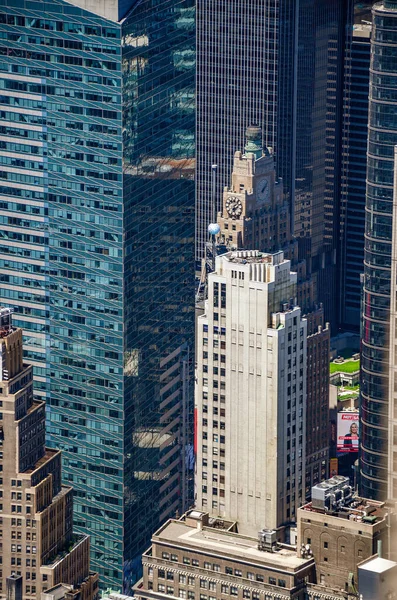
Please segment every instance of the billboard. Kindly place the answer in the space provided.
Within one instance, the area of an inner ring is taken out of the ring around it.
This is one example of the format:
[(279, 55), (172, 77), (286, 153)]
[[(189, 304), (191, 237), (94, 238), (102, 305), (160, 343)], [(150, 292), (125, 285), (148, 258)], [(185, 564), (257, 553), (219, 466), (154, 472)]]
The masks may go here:
[(359, 412), (338, 412), (337, 435), (337, 453), (358, 452), (359, 440)]

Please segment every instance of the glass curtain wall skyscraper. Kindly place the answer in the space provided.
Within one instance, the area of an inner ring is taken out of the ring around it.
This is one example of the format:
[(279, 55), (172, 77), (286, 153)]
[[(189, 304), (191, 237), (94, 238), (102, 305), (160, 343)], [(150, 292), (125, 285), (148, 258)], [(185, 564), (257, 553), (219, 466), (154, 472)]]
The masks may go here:
[(374, 5), (372, 15), (369, 110), (365, 238), (361, 378), (361, 494), (367, 498), (385, 499), (387, 495), (388, 465), (388, 397), (389, 379), (389, 329), (392, 229), (394, 148), (397, 143), (397, 2), (389, 0)]
[(370, 27), (372, 1), (366, 3), (355, 1), (353, 18), (354, 22), (353, 30), (347, 32), (344, 74), (344, 93), (340, 205), (340, 237), (341, 241), (340, 260), (340, 285), (339, 294), (340, 322), (344, 328), (358, 330), (360, 326), (361, 288), (360, 276), (363, 272), (365, 215), (366, 173), (366, 157), (368, 122), (369, 70), (370, 60)]
[(102, 586), (120, 588), (125, 574), (125, 590), (134, 579), (140, 556), (157, 524), (187, 506), (190, 491), (189, 432), (192, 398), (189, 389), (192, 361), (191, 344), (194, 328), (194, 4), (192, 0), (151, 0), (92, 4), (77, 0), (78, 6), (59, 0), (45, 2), (6, 0), (0, 6), (0, 217), (2, 225), (0, 248), (0, 302), (15, 309), (14, 323), (25, 330), (26, 359), (34, 365), (37, 394), (47, 399), (49, 442), (64, 450), (64, 476), (75, 488), (75, 530), (91, 534), (92, 566), (99, 571)]
[(211, 218), (211, 164), (217, 164), (216, 198), (220, 198), (223, 187), (227, 184), (234, 152), (244, 146), (244, 131), (252, 124), (262, 127), (264, 145), (275, 149), (277, 175), (283, 179), (284, 190), (290, 202), (294, 229), (299, 245), (300, 258), (307, 260), (319, 293), (317, 299), (324, 303), (326, 318), (336, 323), (336, 283), (339, 216), (338, 209), (341, 118), (342, 113), (343, 63), (345, 29), (350, 1), (288, 0), (235, 0), (231, 2), (197, 0), (197, 125), (196, 260), (203, 258), (208, 224)]

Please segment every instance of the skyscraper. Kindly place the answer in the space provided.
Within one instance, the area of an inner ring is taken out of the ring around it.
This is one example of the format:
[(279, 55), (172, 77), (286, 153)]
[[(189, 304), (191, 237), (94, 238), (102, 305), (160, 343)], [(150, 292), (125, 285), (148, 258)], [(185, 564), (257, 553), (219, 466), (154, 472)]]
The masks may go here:
[(42, 2), (7, 0), (0, 7), (0, 217), (2, 224), (0, 251), (0, 300), (15, 309), (15, 323), (25, 329), (26, 359), (33, 364), (38, 398), (47, 397), (49, 440), (64, 451), (64, 477), (75, 489), (75, 524), (78, 531), (91, 534), (93, 567), (99, 571), (102, 585), (120, 589), (124, 568), (126, 589), (139, 568), (139, 555), (159, 522), (185, 507), (189, 493), (189, 423), (192, 401), (189, 385), (194, 318), (194, 4), (192, 0), (125, 2)]
[(291, 272), (291, 262), (284, 259), (282, 251), (272, 254), (243, 250), (216, 257), (216, 270), (209, 275), (209, 292), (204, 314), (198, 318), (197, 375), (195, 400), (196, 420), (196, 507), (223, 518), (237, 520), (239, 532), (255, 536), (263, 527), (273, 529), (295, 521), (298, 507), (303, 503), (305, 478), (307, 323), (294, 303), (297, 275)]
[(196, 260), (203, 258), (211, 205), (211, 164), (217, 164), (217, 199), (228, 181), (234, 151), (244, 146), (245, 129), (254, 123), (263, 129), (263, 145), (275, 151), (277, 176), (283, 179), (284, 192), (290, 203), (292, 225), (299, 244), (299, 257), (307, 260), (308, 273), (313, 272), (316, 300), (324, 303), (326, 318), (336, 324), (337, 253), (339, 234), (339, 216), (338, 211), (340, 144), (342, 105), (344, 41), (348, 2), (305, 0), (298, 2), (283, 0), (236, 1), (232, 5), (221, 1), (197, 0), (197, 123)]
[(13, 326), (11, 311), (0, 307), (0, 396), (2, 409), (0, 414), (1, 478), (1, 532), (2, 542), (0, 552), (2, 566), (0, 580), (0, 596), (5, 597), (6, 579), (11, 573), (23, 576), (23, 598), (35, 599), (44, 591), (60, 583), (70, 584), (83, 600), (94, 600), (99, 596), (98, 575), (89, 571), (89, 536), (73, 534), (73, 488), (61, 485), (61, 451), (45, 447), (45, 406), (43, 402), (33, 400), (32, 367), (23, 363), (22, 352), (22, 330)]
[(370, 51), (370, 34), (371, 28), (368, 21), (371, 17), (369, 2), (364, 13), (363, 3), (359, 2), (354, 12), (354, 26), (349, 37), (347, 36), (344, 72), (344, 100), (342, 138), (341, 182), (340, 197), (341, 211), (340, 292), (340, 321), (343, 327), (359, 330), (360, 321), (361, 291), (360, 275), (363, 273), (365, 216), (366, 168), (366, 159), (368, 120), (368, 106)]
[(370, 498), (383, 499), (387, 497), (388, 463), (393, 458), (389, 453), (389, 405), (388, 401), (389, 387), (395, 385), (389, 378), (389, 344), (391, 275), (394, 147), (397, 143), (397, 37), (397, 1), (386, 0), (373, 6), (372, 17), (369, 112), (365, 235), (365, 247), (361, 375), (361, 494)]

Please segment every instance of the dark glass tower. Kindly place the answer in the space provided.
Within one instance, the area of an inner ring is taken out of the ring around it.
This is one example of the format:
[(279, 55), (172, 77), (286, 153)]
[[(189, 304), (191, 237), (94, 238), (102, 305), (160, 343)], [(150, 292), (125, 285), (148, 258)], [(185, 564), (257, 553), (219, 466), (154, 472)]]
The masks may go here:
[(363, 316), (361, 404), (361, 494), (369, 498), (385, 499), (387, 495), (388, 449), (388, 391), (389, 361), (388, 342), (390, 295), (392, 225), (394, 147), (397, 143), (397, 1), (386, 1), (374, 5), (371, 46), (368, 147), (367, 160), (367, 195), (366, 200)]
[(354, 12), (354, 24), (350, 39), (347, 39), (344, 79), (344, 102), (343, 117), (340, 210), (341, 216), (340, 289), (339, 303), (340, 311), (340, 322), (344, 328), (358, 330), (360, 326), (361, 289), (360, 276), (363, 272), (364, 248), (366, 178), (366, 158), (368, 123), (369, 66), (370, 62), (370, 35), (371, 3), (357, 3)]
[(264, 145), (275, 148), (277, 175), (283, 178), (284, 190), (291, 204), (295, 234), (299, 243), (300, 258), (307, 260), (318, 290), (317, 300), (324, 302), (327, 320), (336, 323), (337, 252), (339, 233), (338, 203), (344, 43), (348, 1), (291, 0), (237, 0), (231, 2), (197, 0), (197, 127), (196, 260), (203, 258), (211, 205), (211, 164), (218, 164), (216, 197), (221, 198), (222, 189), (227, 184), (234, 152), (244, 146), (244, 132), (250, 124), (262, 126)]
[[(0, 216), (2, 227), (0, 246), (0, 301), (15, 310), (14, 322), (25, 330), (26, 359), (33, 364), (39, 397), (47, 397), (49, 442), (64, 450), (64, 479), (75, 487), (75, 530), (91, 534), (92, 562), (104, 587), (121, 588), (124, 570), (126, 591), (139, 567), (139, 556), (157, 525), (189, 503), (189, 427), (192, 398), (190, 392), (194, 322), (194, 5), (192, 0), (147, 0), (115, 3), (76, 1), (77, 6), (60, 0), (45, 2), (6, 0), (0, 6)], [(83, 9), (87, 4), (98, 14)]]

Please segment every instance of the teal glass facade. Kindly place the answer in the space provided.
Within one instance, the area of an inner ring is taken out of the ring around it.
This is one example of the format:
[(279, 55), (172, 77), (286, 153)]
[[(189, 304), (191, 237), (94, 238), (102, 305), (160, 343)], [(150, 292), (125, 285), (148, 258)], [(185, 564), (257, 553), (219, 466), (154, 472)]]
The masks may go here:
[(122, 588), (128, 591), (138, 569), (138, 558), (160, 521), (183, 509), (190, 497), (190, 441), (192, 341), (194, 326), (194, 5), (190, 0), (138, 1), (123, 21), (113, 22), (62, 1), (41, 2), (6, 0), (0, 11), (0, 304), (15, 308), (15, 324), (25, 329), (26, 359), (34, 365), (37, 395), (47, 399), (48, 442), (64, 450), (64, 477), (75, 489), (75, 530), (91, 534), (92, 568), (99, 570), (102, 587)]

